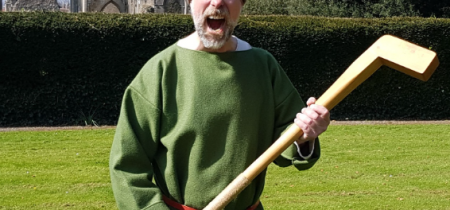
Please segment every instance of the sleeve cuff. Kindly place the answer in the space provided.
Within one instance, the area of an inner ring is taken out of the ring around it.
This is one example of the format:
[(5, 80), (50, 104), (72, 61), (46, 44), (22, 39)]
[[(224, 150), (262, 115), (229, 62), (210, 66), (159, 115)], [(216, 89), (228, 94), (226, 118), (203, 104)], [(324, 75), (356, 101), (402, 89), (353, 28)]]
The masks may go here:
[[(301, 158), (305, 159), (303, 160), (308, 160), (312, 155), (314, 151), (314, 146), (315, 140), (311, 140), (313, 141), (309, 141), (306, 143), (301, 147), (298, 145), (296, 141), (294, 141), (294, 145), (295, 144), (297, 148), (297, 152)], [(303, 150), (302, 148), (303, 146)]]

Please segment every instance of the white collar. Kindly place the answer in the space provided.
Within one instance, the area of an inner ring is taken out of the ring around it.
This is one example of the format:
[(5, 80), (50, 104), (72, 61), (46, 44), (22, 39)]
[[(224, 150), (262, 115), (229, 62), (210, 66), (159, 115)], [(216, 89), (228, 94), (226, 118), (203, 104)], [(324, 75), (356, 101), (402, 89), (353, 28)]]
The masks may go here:
[[(187, 37), (187, 38), (182, 39), (177, 42), (177, 45), (183, 48), (189, 49), (192, 50), (196, 50), (197, 48), (196, 44)], [(253, 47), (250, 44), (245, 41), (242, 40), (233, 35), (232, 37), (236, 39), (237, 41), (237, 46), (235, 50), (236, 51), (242, 51), (249, 50)]]

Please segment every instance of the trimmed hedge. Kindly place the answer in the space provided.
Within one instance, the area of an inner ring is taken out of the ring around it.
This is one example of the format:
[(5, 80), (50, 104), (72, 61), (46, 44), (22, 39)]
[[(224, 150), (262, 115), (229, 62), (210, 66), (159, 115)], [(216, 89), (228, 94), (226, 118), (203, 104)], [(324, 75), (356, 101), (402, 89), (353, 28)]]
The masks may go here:
[(355, 18), (360, 17), (368, 18), (379, 17), (377, 18), (386, 17), (433, 17), (446, 18), (450, 17), (450, 1), (440, 0), (355, 0), (254, 0), (246, 2), (242, 12), (245, 14), (272, 15), (306, 15), (332, 17), (351, 17)]
[[(0, 126), (30, 126), (91, 124), (93, 120), (100, 125), (115, 125), (118, 117), (123, 91), (147, 60), (155, 54), (194, 30), (190, 16), (182, 15), (139, 15), (86, 13), (70, 14), (58, 13), (0, 13), (0, 92)], [(416, 18), (356, 19), (280, 16), (243, 16), (235, 32), (237, 36), (247, 41), (254, 46), (269, 50), (279, 61), (305, 100), (310, 96), (319, 97), (361, 53), (383, 34), (393, 34), (432, 49), (438, 53), (441, 64), (429, 81), (425, 83), (393, 70), (385, 68), (379, 70), (332, 111), (332, 120), (442, 120), (450, 118), (450, 112), (447, 107), (450, 101), (449, 75), (447, 62), (450, 30), (450, 23), (449, 19)]]

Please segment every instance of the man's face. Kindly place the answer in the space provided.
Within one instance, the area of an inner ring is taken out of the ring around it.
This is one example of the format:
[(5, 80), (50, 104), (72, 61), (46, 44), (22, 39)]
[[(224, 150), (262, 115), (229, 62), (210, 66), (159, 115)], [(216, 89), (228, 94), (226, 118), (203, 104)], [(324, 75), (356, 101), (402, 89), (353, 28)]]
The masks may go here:
[(196, 30), (205, 48), (216, 49), (220, 49), (229, 40), (238, 21), (242, 6), (242, 0), (192, 0), (191, 5), (191, 11)]

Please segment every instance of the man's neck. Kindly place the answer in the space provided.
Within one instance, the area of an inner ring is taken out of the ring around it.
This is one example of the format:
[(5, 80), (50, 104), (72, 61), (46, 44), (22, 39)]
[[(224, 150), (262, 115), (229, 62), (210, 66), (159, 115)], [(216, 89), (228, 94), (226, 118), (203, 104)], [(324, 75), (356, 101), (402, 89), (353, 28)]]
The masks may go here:
[(237, 40), (236, 38), (232, 36), (220, 49), (212, 49), (204, 47), (204, 46), (196, 32), (195, 32), (180, 40), (179, 41), (179, 45), (185, 48), (193, 50), (211, 52), (221, 53), (226, 52), (235, 51), (237, 47)]

